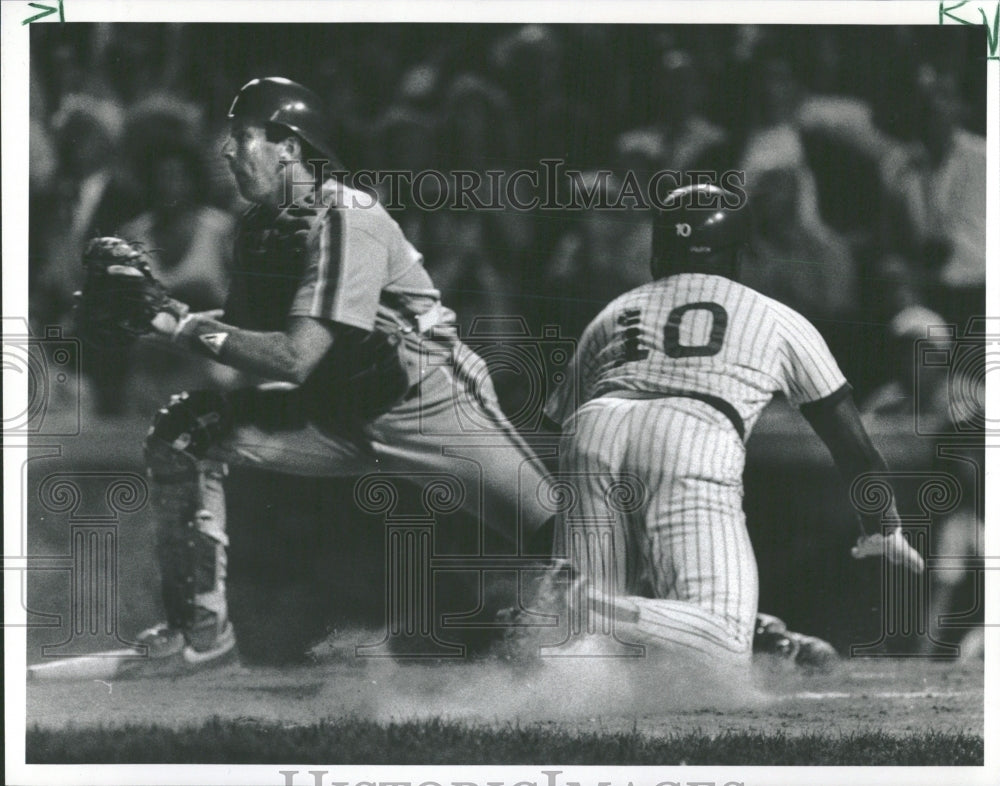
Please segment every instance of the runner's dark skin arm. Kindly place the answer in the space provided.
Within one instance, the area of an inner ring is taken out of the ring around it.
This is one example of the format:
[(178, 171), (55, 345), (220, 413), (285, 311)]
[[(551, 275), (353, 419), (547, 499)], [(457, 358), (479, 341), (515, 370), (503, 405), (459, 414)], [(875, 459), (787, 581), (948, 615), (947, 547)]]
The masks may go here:
[[(874, 472), (888, 472), (888, 467), (883, 457), (872, 441), (864, 425), (851, 395), (850, 386), (845, 387), (823, 400), (802, 406), (801, 411), (815, 431), (827, 446), (843, 480), (849, 486), (862, 474)], [(894, 502), (887, 513), (890, 517), (898, 518)], [(876, 521), (866, 522), (870, 531), (877, 531)]]

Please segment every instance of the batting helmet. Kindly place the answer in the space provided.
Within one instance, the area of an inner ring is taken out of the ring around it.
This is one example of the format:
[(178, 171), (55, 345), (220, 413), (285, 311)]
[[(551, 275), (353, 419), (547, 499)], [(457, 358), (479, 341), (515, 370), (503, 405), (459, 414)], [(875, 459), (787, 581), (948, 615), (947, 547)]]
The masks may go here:
[(746, 197), (710, 184), (684, 186), (669, 193), (654, 222), (651, 268), (654, 279), (682, 272), (703, 272), (722, 273), (734, 279), (737, 275), (737, 250), (748, 245), (751, 237), (752, 224)]
[(252, 80), (242, 87), (234, 99), (228, 114), (229, 119), (239, 118), (259, 124), (269, 123), (277, 124), (289, 129), (322, 154), (337, 167), (341, 167), (329, 137), (331, 122), (318, 95), (301, 84), (282, 77), (266, 77)]

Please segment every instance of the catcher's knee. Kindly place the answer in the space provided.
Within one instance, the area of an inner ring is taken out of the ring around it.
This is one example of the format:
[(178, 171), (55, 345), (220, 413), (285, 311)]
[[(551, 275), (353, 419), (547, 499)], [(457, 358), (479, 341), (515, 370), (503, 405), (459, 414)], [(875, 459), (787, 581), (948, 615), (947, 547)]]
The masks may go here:
[(147, 465), (153, 474), (170, 475), (195, 471), (199, 461), (205, 458), (209, 449), (227, 436), (232, 428), (232, 417), (231, 408), (224, 394), (213, 391), (195, 391), (174, 395), (167, 406), (159, 410), (147, 435), (145, 446)]

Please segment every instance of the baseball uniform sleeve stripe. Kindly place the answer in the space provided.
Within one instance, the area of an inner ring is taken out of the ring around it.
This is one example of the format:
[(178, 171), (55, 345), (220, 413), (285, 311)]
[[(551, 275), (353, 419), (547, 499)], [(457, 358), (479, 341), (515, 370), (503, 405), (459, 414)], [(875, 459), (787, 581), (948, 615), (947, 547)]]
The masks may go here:
[[(333, 302), (330, 281), (330, 274), (331, 262), (335, 268), (339, 268), (339, 262), (342, 256), (342, 217), (338, 211), (329, 211), (319, 234), (319, 249), (318, 272), (313, 301), (311, 308), (313, 315), (323, 315), (332, 312)], [(331, 255), (331, 247), (335, 251)]]
[(360, 210), (336, 208), (328, 212), (319, 233), (304, 281), (290, 312), (294, 316), (307, 316), (334, 321), (367, 330), (374, 330), (379, 304), (379, 298), (388, 276), (388, 248), (361, 223), (366, 219), (357, 216)]
[(334, 295), (338, 286), (340, 262), (342, 257), (341, 247), (342, 221), (338, 211), (330, 210), (317, 222), (317, 228), (310, 236), (306, 251), (309, 256), (303, 276), (301, 286), (296, 294), (289, 312), (290, 316), (306, 316), (321, 319), (334, 319)]

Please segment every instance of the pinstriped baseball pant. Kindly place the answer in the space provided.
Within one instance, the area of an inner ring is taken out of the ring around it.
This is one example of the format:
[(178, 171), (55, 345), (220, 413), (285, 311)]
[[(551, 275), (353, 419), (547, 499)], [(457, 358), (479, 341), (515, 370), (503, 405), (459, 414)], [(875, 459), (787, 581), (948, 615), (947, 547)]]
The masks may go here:
[[(595, 586), (614, 587), (617, 608), (627, 608), (641, 642), (692, 654), (702, 654), (728, 661), (749, 659), (758, 597), (758, 574), (742, 508), (745, 449), (728, 419), (708, 404), (688, 398), (630, 399), (606, 396), (584, 404), (567, 423), (561, 444), (559, 477), (574, 486), (577, 500), (557, 524), (557, 553), (569, 553), (573, 566)], [(572, 531), (604, 522), (612, 528), (613, 555), (605, 548), (585, 552), (568, 547)], [(624, 483), (638, 486), (627, 504), (616, 503), (616, 490)]]

